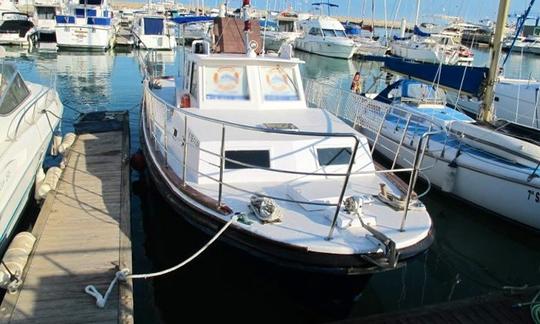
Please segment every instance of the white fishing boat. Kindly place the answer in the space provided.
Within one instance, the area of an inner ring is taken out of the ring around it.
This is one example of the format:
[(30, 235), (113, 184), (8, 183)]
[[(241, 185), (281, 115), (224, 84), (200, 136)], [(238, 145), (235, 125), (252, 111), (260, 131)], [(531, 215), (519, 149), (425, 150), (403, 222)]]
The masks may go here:
[(353, 40), (349, 39), (346, 34), (343, 25), (337, 19), (326, 16), (313, 16), (299, 23), (304, 34), (300, 37), (296, 38), (294, 45), (296, 49), (324, 56), (346, 59), (351, 59), (357, 50)]
[(112, 7), (109, 6), (108, 0), (78, 0), (67, 5), (68, 14), (56, 16), (56, 25), (55, 29), (56, 33), (57, 44), (58, 48), (69, 49), (106, 50), (114, 45), (114, 38), (118, 27), (116, 21), (113, 17)]
[(55, 29), (56, 25), (56, 16), (62, 13), (61, 2), (57, 0), (38, 0), (34, 2), (34, 11), (32, 19), (36, 29), (34, 41), (38, 46), (42, 43), (56, 43), (56, 33)]
[(429, 214), (408, 185), (375, 166), (368, 148), (367, 139), (333, 115), (321, 109), (309, 109), (306, 104), (299, 67), (302, 62), (292, 57), (290, 47), (279, 55), (260, 55), (260, 35), (249, 31), (259, 29), (255, 20), (242, 22), (233, 18), (217, 18), (214, 25), (227, 27), (221, 35), (214, 35), (217, 44), (195, 41), (185, 60), (182, 77), (163, 77), (144, 80), (144, 100), (141, 116), (141, 143), (151, 177), (166, 200), (190, 223), (206, 233), (215, 233), (234, 216), (238, 217), (222, 235), (224, 241), (251, 254), (281, 265), (307, 270), (344, 274), (365, 274), (392, 269), (428, 248), (432, 240), (432, 224)]
[[(540, 146), (528, 139), (510, 135), (501, 131), (492, 120), (493, 105), (482, 106), (481, 118), (478, 122), (464, 114), (447, 106), (445, 93), (436, 85), (429, 85), (410, 80), (400, 80), (378, 94), (366, 97), (350, 93), (343, 94), (344, 108), (333, 99), (339, 92), (335, 89), (320, 85), (313, 85), (311, 91), (317, 95), (312, 102), (317, 105), (316, 98), (329, 96), (327, 108), (344, 112), (342, 117), (348, 120), (370, 139), (373, 148), (392, 161), (392, 168), (397, 165), (404, 167), (411, 166), (418, 142), (426, 134), (437, 132), (426, 145), (426, 152), (421, 165), (422, 172), (430, 184), (473, 204), (514, 221), (536, 229), (540, 228)], [(507, 13), (503, 9), (508, 0), (501, 0), (501, 7), (499, 11), (499, 21), (495, 36), (494, 54), (486, 83), (493, 85), (497, 74), (504, 22)], [(486, 89), (485, 102), (492, 103), (496, 94), (489, 85)]]
[(18, 222), (27, 203), (33, 197), (35, 184), (43, 181), (43, 174), (42, 165), (55, 130), (60, 121), (63, 111), (63, 107), (56, 92), (53, 88), (25, 81), (13, 65), (3, 62), (0, 78), (2, 92), (0, 96), (0, 254), (4, 251), (15, 226)]
[(132, 28), (132, 32), (135, 38), (135, 42), (136, 46), (143, 49), (164, 50), (171, 50), (177, 47), (176, 34), (176, 26), (169, 23), (163, 14), (151, 13), (141, 13), (136, 15)]
[(30, 20), (27, 14), (19, 11), (15, 5), (15, 3), (9, 0), (0, 1), (0, 44), (7, 45), (29, 46), (31, 35), (35, 32), (34, 25)]

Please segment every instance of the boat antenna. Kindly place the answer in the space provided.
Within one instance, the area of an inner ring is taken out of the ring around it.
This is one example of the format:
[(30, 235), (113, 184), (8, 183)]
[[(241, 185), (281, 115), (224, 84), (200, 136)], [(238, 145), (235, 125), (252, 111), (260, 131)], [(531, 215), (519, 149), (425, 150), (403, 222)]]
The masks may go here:
[[(510, 49), (506, 55), (502, 65), (504, 67), (508, 59), (509, 58), (516, 41), (518, 37), (521, 33), (528, 16), (535, 2), (535, 0), (531, 0), (528, 7), (525, 12), (521, 18), (523, 19), (518, 19), (518, 25), (516, 29), (516, 33), (513, 39), (511, 44)], [(537, 20), (537, 24), (535, 25), (538, 25), (538, 17)]]
[(491, 123), (494, 117), (493, 114), (494, 88), (495, 83), (498, 76), (499, 68), (499, 61), (501, 54), (503, 37), (508, 15), (510, 0), (500, 0), (497, 21), (493, 43), (493, 47), (491, 51), (491, 57), (490, 66), (486, 82), (486, 86), (478, 118), (482, 121)]

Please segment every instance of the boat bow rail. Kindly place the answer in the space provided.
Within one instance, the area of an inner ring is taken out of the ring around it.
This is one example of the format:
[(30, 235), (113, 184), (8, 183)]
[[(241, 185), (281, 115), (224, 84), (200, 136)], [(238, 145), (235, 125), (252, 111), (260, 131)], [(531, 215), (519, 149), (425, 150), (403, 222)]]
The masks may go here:
[[(323, 206), (336, 208), (330, 227), (327, 239), (331, 240), (336, 226), (339, 214), (342, 209), (350, 178), (354, 176), (407, 172), (411, 172), (411, 181), (408, 186), (401, 186), (402, 196), (398, 198), (406, 202), (409, 208), (403, 208), (403, 213), (400, 231), (404, 232), (407, 215), (410, 209), (419, 204), (414, 193), (414, 184), (418, 174), (413, 167), (409, 168), (386, 170), (366, 170), (354, 171), (353, 166), (361, 141), (359, 136), (353, 132), (345, 133), (318, 132), (259, 127), (213, 118), (196, 113), (191, 109), (183, 109), (175, 107), (154, 93), (152, 86), (156, 80), (146, 78), (144, 83), (145, 93), (143, 105), (144, 109), (143, 126), (150, 133), (151, 141), (167, 162), (168, 146), (165, 134), (169, 132), (166, 120), (171, 117), (174, 112), (181, 114), (183, 121), (183, 135), (180, 139), (184, 157), (181, 162), (181, 185), (187, 186), (187, 172), (193, 172), (218, 184), (217, 200), (214, 209), (224, 214), (229, 214), (233, 211), (223, 204), (223, 191), (225, 187), (235, 191), (263, 198), (268, 198), (278, 201), (307, 205)], [(280, 169), (255, 165), (225, 156), (226, 137), (229, 132), (233, 132), (239, 130), (257, 133), (263, 133), (284, 136), (314, 138), (321, 140), (331, 138), (349, 138), (353, 143), (351, 157), (345, 172), (331, 173)], [(342, 178), (343, 182), (339, 192), (339, 197), (336, 202), (299, 200), (287, 195), (279, 196), (254, 192), (225, 181), (223, 175), (226, 163), (231, 163), (259, 170), (277, 173), (311, 177)], [(219, 152), (208, 150), (190, 140), (189, 125), (198, 121), (208, 122), (221, 130)], [(196, 149), (218, 159), (219, 164), (208, 161), (204, 161), (220, 169), (217, 177), (200, 171), (189, 166), (186, 162), (189, 158), (188, 153), (188, 147)], [(395, 260), (392, 255), (396, 250), (391, 248), (390, 240), (385, 243), (381, 241), (389, 260)], [(425, 149), (420, 149), (420, 145), (416, 155), (414, 165), (419, 166)]]

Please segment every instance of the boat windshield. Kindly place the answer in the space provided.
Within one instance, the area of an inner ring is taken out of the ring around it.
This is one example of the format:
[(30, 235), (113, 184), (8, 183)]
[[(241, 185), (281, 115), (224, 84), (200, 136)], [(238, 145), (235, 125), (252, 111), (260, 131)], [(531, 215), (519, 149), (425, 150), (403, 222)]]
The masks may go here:
[(0, 84), (0, 115), (7, 115), (16, 109), (30, 94), (30, 92), (19, 73), (15, 69), (13, 66), (5, 64), (1, 67)]
[(214, 67), (205, 67), (205, 90), (206, 92), (205, 97), (209, 100), (249, 100), (250, 98), (248, 87), (247, 78), (246, 67), (238, 66), (218, 66)]
[(405, 83), (403, 84), (401, 100), (403, 102), (409, 102), (419, 104), (445, 104), (445, 94), (443, 90), (439, 88), (434, 86), (421, 83), (413, 82), (415, 83)]
[(345, 32), (341, 30), (327, 29), (323, 29), (324, 36), (329, 37), (346, 37), (346, 36)]

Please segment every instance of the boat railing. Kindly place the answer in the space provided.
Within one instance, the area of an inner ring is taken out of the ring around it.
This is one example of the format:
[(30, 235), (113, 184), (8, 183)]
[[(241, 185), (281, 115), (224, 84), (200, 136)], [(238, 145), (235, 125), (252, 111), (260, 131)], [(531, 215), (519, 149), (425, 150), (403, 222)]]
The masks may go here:
[[(414, 151), (421, 141), (423, 134), (430, 133), (425, 144), (429, 151), (429, 139), (433, 135), (443, 133), (443, 129), (429, 118), (412, 112), (408, 110), (369, 98), (363, 95), (353, 93), (319, 81), (309, 79), (304, 82), (306, 86), (306, 99), (309, 106), (324, 109), (335, 115), (351, 125), (354, 129), (362, 131), (372, 143), (371, 151), (372, 155), (376, 147), (394, 153), (390, 170), (395, 169), (403, 147), (406, 146)], [(399, 139), (396, 148), (389, 147), (381, 140), (385, 129), (392, 132), (395, 137)], [(420, 167), (420, 173), (433, 166)], [(408, 161), (409, 167), (414, 168), (414, 161)]]
[[(148, 110), (145, 121), (152, 137), (152, 141), (160, 151), (166, 162), (168, 153), (167, 134), (171, 131), (167, 129), (167, 120), (171, 117), (173, 112), (179, 112), (183, 118), (183, 134), (181, 142), (183, 148), (182, 167), (182, 175), (183, 185), (187, 185), (187, 174), (188, 170), (208, 179), (218, 184), (217, 201), (217, 209), (223, 205), (223, 187), (248, 194), (272, 199), (279, 201), (295, 203), (305, 205), (314, 205), (336, 207), (327, 239), (332, 239), (349, 181), (351, 176), (392, 173), (411, 172), (410, 184), (402, 196), (403, 200), (410, 204), (412, 200), (414, 191), (414, 185), (419, 172), (414, 170), (414, 165), (419, 166), (425, 150), (425, 140), (432, 134), (427, 134), (419, 141), (419, 145), (415, 155), (413, 167), (400, 169), (386, 170), (353, 171), (353, 167), (360, 144), (360, 137), (353, 132), (347, 133), (336, 133), (290, 130), (252, 126), (214, 118), (206, 116), (184, 109), (180, 109), (172, 105), (153, 93), (150, 86), (154, 80), (145, 80), (145, 88), (144, 107)], [(225, 156), (225, 150), (227, 133), (232, 129), (297, 137), (334, 138), (349, 138), (354, 142), (346, 172), (337, 173), (309, 172), (263, 167), (236, 160)], [(291, 197), (281, 197), (254, 192), (240, 188), (224, 180), (224, 172), (226, 162), (264, 171), (297, 175), (302, 176), (329, 177), (340, 177), (344, 179), (340, 189), (337, 202), (312, 201), (292, 199)], [(200, 147), (198, 141), (193, 141), (190, 137), (189, 126), (191, 120), (206, 121), (221, 129), (219, 153), (208, 150)], [(219, 168), (219, 174), (213, 176), (188, 165), (188, 147), (192, 147), (213, 157), (217, 157), (219, 165), (214, 162), (214, 166)], [(408, 208), (404, 208), (402, 223), (399, 230), (404, 231)], [(162, 128), (156, 132), (156, 127)]]

